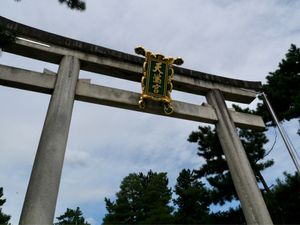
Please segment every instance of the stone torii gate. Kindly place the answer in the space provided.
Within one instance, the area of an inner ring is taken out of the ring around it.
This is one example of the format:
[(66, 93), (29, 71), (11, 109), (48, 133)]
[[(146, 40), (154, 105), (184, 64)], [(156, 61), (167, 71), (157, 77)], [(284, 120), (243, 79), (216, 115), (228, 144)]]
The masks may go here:
[[(149, 102), (146, 109), (140, 109), (138, 105), (140, 94), (128, 91), (92, 84), (84, 80), (79, 79), (79, 71), (83, 70), (137, 82), (141, 81), (143, 70), (142, 65), (144, 60), (139, 57), (46, 32), (0, 17), (0, 25), (13, 32), (17, 35), (16, 42), (3, 50), (7, 52), (48, 62), (58, 64), (59, 68), (57, 74), (51, 74), (46, 71), (42, 73), (4, 65), (0, 65), (0, 84), (5, 86), (23, 89), (37, 92), (50, 94), (51, 98), (48, 109), (36, 155), (20, 219), (20, 224), (52, 224), (54, 216), (58, 192), (71, 118), (74, 100), (87, 102), (160, 115), (164, 115), (161, 109), (157, 104)], [(224, 152), (235, 187), (239, 197), (246, 220), (248, 224), (273, 224), (269, 214), (242, 144), (236, 132), (236, 127), (261, 130), (266, 126), (259, 116), (232, 111), (226, 107), (225, 100), (248, 104), (254, 100), (256, 96), (252, 90), (260, 91), (262, 83), (227, 78), (182, 68), (174, 67), (175, 72), (173, 81), (174, 89), (185, 92), (206, 96), (208, 104), (198, 105), (177, 101), (172, 101), (175, 109), (171, 117), (214, 124)]]

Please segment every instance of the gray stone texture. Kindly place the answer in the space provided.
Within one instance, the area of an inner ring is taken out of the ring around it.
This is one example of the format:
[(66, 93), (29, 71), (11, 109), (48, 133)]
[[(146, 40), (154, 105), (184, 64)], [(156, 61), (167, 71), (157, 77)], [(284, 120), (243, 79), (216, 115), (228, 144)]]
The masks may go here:
[(236, 128), (233, 122), (221, 92), (218, 90), (211, 90), (207, 95), (207, 100), (215, 109), (218, 119), (219, 119), (216, 125), (216, 130), (224, 153), (226, 158), (227, 162), (234, 184), (236, 190), (240, 200), (247, 224), (256, 225), (269, 225), (273, 224), (270, 216), (258, 186), (253, 172), (243, 146), (236, 131)]
[(50, 101), (48, 110), (44, 125), (39, 144), (34, 163), (28, 187), (20, 219), (20, 224), (23, 225), (52, 225), (54, 216), (61, 175), (70, 124), (74, 100), (75, 94), (75, 90), (80, 68), (79, 60), (71, 56), (65, 56), (62, 60), (59, 69), (54, 91)]

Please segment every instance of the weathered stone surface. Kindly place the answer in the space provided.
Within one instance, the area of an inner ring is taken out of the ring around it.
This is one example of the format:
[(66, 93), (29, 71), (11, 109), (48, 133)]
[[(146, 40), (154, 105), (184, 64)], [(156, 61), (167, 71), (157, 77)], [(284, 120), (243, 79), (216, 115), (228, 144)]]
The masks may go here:
[[(145, 109), (141, 110), (137, 104), (139, 100), (140, 94), (138, 93), (118, 89), (91, 84), (79, 81), (77, 85), (76, 94), (76, 100), (99, 104), (143, 112), (166, 116), (163, 112), (162, 107), (158, 103), (152, 101), (148, 101)], [(173, 100), (173, 104), (175, 109), (173, 114), (169, 115), (171, 117), (206, 123), (215, 124), (218, 120), (216, 116), (215, 111), (210, 105), (206, 104), (203, 106), (196, 105), (188, 103)], [(261, 130), (265, 128), (264, 122), (261, 117), (254, 115), (232, 111), (230, 111), (230, 114), (237, 127), (250, 129)]]
[(47, 114), (35, 159), (25, 199), (20, 219), (20, 224), (23, 225), (35, 224), (52, 225), (53, 221), (56, 204), (60, 181), (66, 146), (67, 142), (71, 118), (75, 95), (75, 91), (80, 68), (79, 60), (71, 56), (65, 56), (62, 60), (58, 73), (53, 94), (50, 101)]
[(264, 224), (269, 225), (273, 224), (267, 208), (264, 201), (261, 193), (257, 184), (256, 179), (252, 170), (244, 148), (237, 133), (231, 114), (226, 105), (221, 92), (218, 90), (210, 90), (207, 95), (207, 100), (214, 108), (219, 121), (216, 124), (216, 129), (230, 172), (234, 185), (240, 200), (247, 224), (256, 225), (260, 225)]
[[(121, 108), (131, 110), (166, 116), (162, 111), (162, 107), (155, 102), (149, 101), (145, 110), (141, 110), (138, 105), (140, 94), (133, 92), (91, 84), (89, 79), (81, 79), (77, 82), (75, 99), (81, 101)], [(6, 66), (0, 65), (0, 85), (8, 86), (26, 90), (50, 94), (54, 91), (56, 75), (51, 75), (46, 71), (42, 73)], [(170, 115), (171, 117), (189, 120), (199, 122), (203, 122), (213, 124), (217, 123), (217, 118), (214, 109), (207, 104), (205, 106), (201, 106), (178, 101), (173, 101), (175, 108), (174, 113)], [(231, 116), (236, 126), (242, 128), (259, 130), (264, 129), (265, 125), (261, 117), (249, 114), (232, 111), (230, 111)]]
[[(38, 44), (23, 40), (17, 40), (14, 46), (5, 50), (12, 53), (45, 61), (58, 64), (64, 55), (71, 55), (77, 58), (81, 61), (81, 69), (88, 71), (137, 82), (140, 82), (142, 75), (142, 66), (112, 58), (86, 53), (55, 45), (47, 46), (42, 44)], [(195, 94), (204, 95), (211, 89), (217, 89), (221, 90), (226, 100), (244, 103), (250, 103), (257, 95), (252, 91), (215, 82), (202, 80), (198, 78), (175, 73), (173, 81), (174, 89), (181, 91)]]
[(55, 84), (56, 77), (57, 76), (48, 74), (35, 72), (33, 71), (17, 68), (8, 66), (0, 65), (0, 85), (17, 88), (32, 91), (43, 93), (51, 94), (53, 91)]
[[(134, 64), (141, 66), (143, 62), (143, 58), (137, 56), (106, 48), (88, 43), (65, 37), (44, 31), (21, 24), (0, 16), (0, 24), (10, 30), (15, 32), (17, 35), (39, 41), (44, 41), (44, 42), (67, 48), (75, 50), (78, 50), (83, 52), (100, 56), (103, 56)], [(203, 80), (228, 85), (235, 87), (257, 90), (261, 90), (261, 82), (246, 81), (219, 76), (191, 70), (179, 67), (174, 67), (175, 73), (185, 76), (192, 77)]]

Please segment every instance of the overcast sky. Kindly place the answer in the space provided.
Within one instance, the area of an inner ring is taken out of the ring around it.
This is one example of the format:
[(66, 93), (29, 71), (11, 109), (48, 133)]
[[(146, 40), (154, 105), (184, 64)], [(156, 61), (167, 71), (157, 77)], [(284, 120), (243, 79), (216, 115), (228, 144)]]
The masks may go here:
[[(0, 0), (0, 15), (9, 19), (50, 32), (132, 54), (135, 46), (142, 45), (147, 49), (175, 57), (180, 56), (185, 60), (183, 67), (228, 77), (265, 82), (265, 77), (270, 71), (274, 71), (292, 43), (300, 47), (300, 1), (276, 1), (190, 0), (150, 0), (87, 0), (87, 11), (82, 12), (72, 11), (59, 4), (57, 0), (23, 0), (18, 3), (12, 0)], [(174, 185), (179, 172), (184, 168), (198, 168), (204, 160), (195, 155), (197, 146), (186, 141), (190, 132), (197, 129), (198, 123), (129, 111), (81, 102), (75, 102), (56, 212), (57, 217), (68, 208), (80, 206), (86, 218), (94, 224), (101, 224), (105, 212), (104, 197), (113, 197), (116, 192), (122, 179), (131, 172), (146, 172), (151, 169), (158, 172), (168, 172), (170, 187)], [(4, 186), (4, 196), (7, 200), (3, 209), (5, 213), (12, 215), (12, 223), (17, 225), (25, 194), (31, 169), (49, 102), (51, 96), (0, 86), (0, 142), (1, 146), (0, 169), (0, 186)], [(285, 171), (293, 172), (295, 169), (278, 136), (276, 146), (269, 157), (275, 159), (275, 165), (263, 173), (270, 185)], [(9, 54), (4, 52), (0, 58), (0, 64), (41, 71), (45, 68), (56, 71), (58, 66)], [(93, 78), (91, 82), (140, 92), (140, 84), (111, 78), (102, 75), (80, 72), (81, 78)], [(299, 138), (296, 134), (298, 124), (296, 120), (284, 124), (296, 148), (300, 148)], [(174, 92), (172, 98), (200, 104), (204, 101), (202, 97)], [(269, 143), (266, 148), (270, 148), (274, 141), (274, 129), (268, 132)]]

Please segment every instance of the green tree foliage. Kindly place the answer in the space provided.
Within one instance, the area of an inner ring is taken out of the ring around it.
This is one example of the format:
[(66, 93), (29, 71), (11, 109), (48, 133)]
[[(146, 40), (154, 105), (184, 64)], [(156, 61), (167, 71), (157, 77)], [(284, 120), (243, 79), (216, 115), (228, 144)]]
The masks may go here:
[(172, 209), (169, 205), (171, 198), (172, 191), (168, 187), (167, 173), (156, 173), (149, 171), (147, 175), (140, 173), (139, 174), (133, 173), (124, 178), (120, 186), (120, 191), (116, 195), (115, 203), (109, 199), (105, 198), (106, 206), (108, 212), (103, 219), (104, 224), (161, 224), (172, 223), (172, 214), (171, 216)]
[[(223, 205), (224, 204), (238, 199), (223, 151), (215, 130), (208, 126), (204, 127), (199, 127), (197, 131), (192, 132), (187, 140), (198, 144), (198, 149), (197, 154), (205, 159), (205, 163), (198, 169), (195, 172), (197, 179), (205, 178), (210, 185), (210, 203)], [(270, 190), (263, 177), (261, 171), (273, 165), (273, 160), (263, 160), (266, 154), (266, 150), (263, 147), (268, 141), (264, 133), (262, 132), (257, 132), (246, 129), (238, 129), (238, 134), (244, 147), (252, 168), (255, 174), (257, 181), (262, 183), (265, 191), (270, 193)], [(222, 212), (210, 213), (207, 219), (206, 223), (215, 224), (233, 224), (231, 223), (239, 224), (246, 223), (241, 208), (238, 207), (234, 209), (232, 208)], [(247, 109), (242, 110), (239, 106), (234, 106), (236, 111), (251, 113), (255, 113), (254, 111)]]
[(188, 139), (189, 142), (197, 142), (199, 146), (198, 145), (198, 150), (197, 155), (204, 158), (207, 161), (199, 169), (194, 171), (198, 179), (205, 177), (209, 183), (213, 187), (212, 191), (211, 200), (213, 203), (217, 203), (224, 204), (226, 200), (228, 201), (232, 200), (233, 196), (235, 193), (234, 189), (232, 189), (232, 183), (224, 157), (221, 146), (215, 131), (210, 128), (212, 127), (200, 127), (199, 125), (199, 130), (191, 133)]
[(56, 225), (90, 225), (89, 223), (85, 221), (85, 218), (81, 215), (83, 215), (79, 207), (78, 206), (75, 210), (67, 208), (66, 212), (62, 215), (58, 217), (57, 218), (58, 222), (54, 224)]
[(277, 179), (276, 185), (272, 189), (271, 193), (266, 196), (267, 204), (273, 216), (274, 223), (295, 224), (300, 224), (299, 210), (300, 200), (300, 178), (299, 174), (295, 173), (294, 175), (284, 173), (284, 180)]
[(74, 9), (82, 11), (86, 9), (86, 5), (84, 1), (78, 0), (60, 0), (58, 1), (62, 4), (66, 4), (70, 9)]
[[(206, 162), (197, 170), (195, 172), (198, 178), (204, 178), (208, 181), (212, 188), (211, 193), (211, 197), (212, 203), (216, 204), (218, 203), (222, 205), (227, 201), (231, 201), (238, 198), (235, 190), (231, 176), (229, 172), (225, 157), (220, 143), (215, 130), (208, 126), (204, 127), (199, 127), (199, 130), (191, 133), (187, 141), (198, 143), (198, 150), (197, 154), (205, 159)], [(268, 141), (264, 133), (245, 129), (240, 129), (237, 131), (242, 142), (251, 165), (259, 182), (265, 183), (260, 171), (261, 171), (269, 167), (273, 164), (272, 160), (263, 161), (266, 152), (263, 146)], [(254, 113), (247, 109), (242, 111), (239, 107), (235, 106), (236, 110), (250, 113)]]
[(16, 35), (10, 31), (9, 31), (3, 27), (1, 25), (0, 28), (0, 50), (3, 49), (4, 49), (10, 45), (15, 42)]
[[(57, 0), (60, 2), (58, 3), (65, 4), (69, 7), (69, 8), (73, 10), (73, 9), (81, 11), (84, 11), (86, 9), (86, 5), (84, 1), (80, 0)], [(22, 0), (14, 0), (18, 2)]]
[(177, 183), (175, 186), (175, 191), (177, 198), (173, 200), (174, 204), (177, 206), (177, 210), (174, 215), (175, 217), (175, 224), (203, 224), (207, 222), (209, 209), (208, 207), (210, 203), (210, 198), (209, 191), (205, 188), (203, 183), (194, 177), (192, 171), (184, 169), (180, 173), (177, 179)]
[(229, 208), (228, 210), (220, 212), (210, 214), (208, 220), (207, 224), (246, 224), (246, 223), (241, 207), (236, 207), (238, 208)]
[(9, 225), (10, 216), (3, 213), (2, 211), (2, 207), (3, 205), (6, 201), (6, 199), (2, 199), (3, 195), (3, 189), (4, 188), (0, 187), (0, 224), (3, 225)]
[[(279, 64), (278, 69), (273, 72), (270, 72), (266, 78), (267, 82), (263, 87), (263, 91), (267, 94), (269, 100), (280, 121), (285, 120), (289, 120), (295, 118), (300, 118), (300, 49), (296, 45), (292, 44), (285, 57)], [(272, 121), (271, 117), (267, 110), (263, 104), (258, 104), (258, 112), (263, 115), (266, 121)]]

